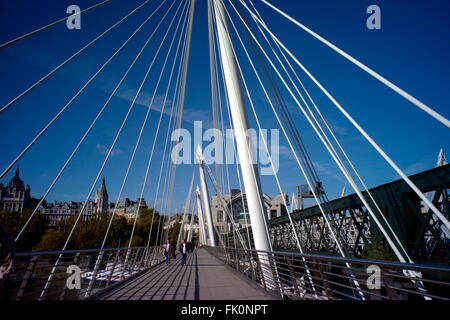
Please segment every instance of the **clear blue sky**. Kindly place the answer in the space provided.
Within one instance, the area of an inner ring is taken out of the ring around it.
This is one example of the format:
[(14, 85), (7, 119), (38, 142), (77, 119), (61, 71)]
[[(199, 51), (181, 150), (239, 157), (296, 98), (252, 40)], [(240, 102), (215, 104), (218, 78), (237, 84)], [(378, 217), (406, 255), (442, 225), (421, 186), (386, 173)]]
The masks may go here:
[[(272, 1), (276, 5), (433, 108), (446, 117), (450, 118), (450, 22), (448, 18), (450, 3), (444, 0), (350, 1)], [(291, 23), (255, 0), (258, 8), (272, 30), (329, 90), (405, 172), (411, 174), (434, 167), (439, 148), (450, 150), (448, 129)], [(151, 3), (69, 64), (45, 83), (0, 116), (1, 135), (0, 140), (0, 166), (2, 171), (37, 133), (157, 5)], [(24, 181), (31, 185), (33, 197), (41, 196), (141, 46), (160, 18), (160, 13), (124, 49), (19, 163)], [(142, 2), (135, 0), (114, 0), (103, 7), (82, 16), (82, 29), (69, 31), (64, 24), (0, 51), (0, 105), (6, 103), (78, 49)], [(162, 36), (161, 31), (131, 73), (97, 126), (48, 198), (63, 201), (84, 199), (109, 146), (150, 61)], [(186, 95), (184, 126), (191, 131), (193, 120), (203, 120), (205, 126), (210, 126), (212, 117), (209, 81), (209, 64), (206, 1), (197, 1)], [(399, 178), (396, 174), (314, 85), (300, 73), (324, 114), (331, 124), (368, 185), (374, 186)], [(77, 4), (83, 9), (98, 1), (33, 1), (17, 0), (0, 2), (0, 43), (4, 42), (64, 16), (68, 5)], [(282, 91), (330, 199), (337, 197), (346, 181), (287, 93)], [(104, 173), (111, 201), (115, 200), (146, 109), (140, 102), (135, 108)], [(134, 198), (139, 194), (159, 112), (153, 111), (123, 196)], [(238, 54), (246, 74), (265, 128), (277, 128), (276, 122), (240, 49)], [(305, 183), (298, 168), (287, 151), (280, 155), (280, 177), (284, 190), (292, 194), (296, 184)], [(174, 198), (175, 208), (180, 208), (185, 199), (192, 167), (186, 165), (178, 167)], [(367, 30), (365, 9), (373, 3), (381, 7), (382, 30)], [(150, 183), (144, 195), (151, 205), (162, 154), (161, 141), (150, 172)], [(153, 90), (159, 72), (157, 67), (145, 84), (143, 96), (139, 101), (146, 101)], [(265, 176), (262, 180), (264, 192), (274, 196), (277, 192), (273, 177)], [(13, 175), (13, 169), (1, 182), (5, 185)], [(232, 174), (231, 188), (238, 188), (238, 182)], [(166, 128), (168, 117), (164, 117), (163, 132)], [(286, 141), (282, 137), (280, 142), (286, 150)], [(162, 86), (157, 95), (162, 95), (166, 88)]]

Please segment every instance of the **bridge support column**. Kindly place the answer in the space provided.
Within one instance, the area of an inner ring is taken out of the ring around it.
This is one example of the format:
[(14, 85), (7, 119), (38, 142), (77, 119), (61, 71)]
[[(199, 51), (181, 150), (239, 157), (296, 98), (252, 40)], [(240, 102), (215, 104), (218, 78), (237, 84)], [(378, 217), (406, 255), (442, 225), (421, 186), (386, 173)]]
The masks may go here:
[(194, 212), (195, 211), (191, 212), (191, 217), (189, 225), (189, 229), (187, 238), (187, 242), (191, 242), (192, 240), (193, 231), (194, 217)]
[[(219, 47), (221, 55), (221, 61), (225, 80), (226, 88), (236, 139), (237, 151), (239, 158), (250, 217), (255, 249), (269, 252), (272, 251), (270, 240), (268, 235), (265, 208), (263, 202), (258, 169), (256, 164), (251, 160), (255, 159), (252, 142), (247, 135), (249, 129), (247, 115), (245, 108), (244, 98), (238, 66), (233, 50), (228, 28), (227, 17), (222, 0), (217, 0), (213, 1), (209, 0), (208, 5), (214, 7), (216, 26), (217, 26)], [(276, 286), (271, 271), (269, 255), (260, 253), (258, 256), (263, 266), (265, 282), (274, 287)]]
[(197, 184), (196, 191), (196, 196), (198, 212), (199, 226), (199, 241), (203, 244), (207, 244), (207, 242), (205, 228), (203, 220), (203, 215), (201, 201), (200, 191), (198, 186)]
[(203, 206), (204, 211), (206, 218), (209, 240), (209, 245), (213, 247), (216, 246), (214, 234), (213, 229), (213, 221), (211, 211), (210, 200), (204, 170), (203, 156), (201, 152), (200, 147), (198, 147), (197, 152), (197, 162), (199, 165), (200, 184), (201, 190), (201, 195)]

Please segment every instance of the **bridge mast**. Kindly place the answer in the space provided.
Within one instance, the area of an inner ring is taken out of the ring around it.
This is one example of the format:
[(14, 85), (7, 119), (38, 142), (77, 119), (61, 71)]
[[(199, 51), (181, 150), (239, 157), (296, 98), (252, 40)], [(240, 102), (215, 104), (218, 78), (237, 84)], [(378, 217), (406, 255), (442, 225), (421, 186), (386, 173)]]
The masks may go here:
[(247, 200), (254, 240), (254, 246), (256, 250), (271, 251), (271, 246), (269, 237), (267, 231), (266, 217), (263, 203), (258, 169), (256, 165), (252, 163), (252, 159), (256, 159), (254, 155), (254, 151), (251, 141), (247, 136), (249, 126), (244, 101), (244, 97), (242, 89), (238, 66), (233, 50), (229, 34), (223, 0), (209, 1), (208, 6), (213, 6), (215, 14), (215, 18), (218, 34), (218, 38), (221, 60), (233, 124), (235, 129), (237, 150), (239, 158)]
[(200, 191), (198, 186), (197, 184), (196, 191), (196, 195), (197, 205), (199, 224), (199, 240), (202, 244), (206, 245), (207, 243), (206, 234), (203, 219), (203, 215), (201, 202)]
[(208, 190), (205, 176), (204, 171), (204, 161), (200, 146), (198, 146), (197, 153), (197, 162), (199, 165), (200, 186), (201, 188), (201, 196), (207, 222), (207, 226), (209, 239), (209, 244), (214, 247), (216, 246), (214, 234), (213, 229), (213, 222), (210, 203)]

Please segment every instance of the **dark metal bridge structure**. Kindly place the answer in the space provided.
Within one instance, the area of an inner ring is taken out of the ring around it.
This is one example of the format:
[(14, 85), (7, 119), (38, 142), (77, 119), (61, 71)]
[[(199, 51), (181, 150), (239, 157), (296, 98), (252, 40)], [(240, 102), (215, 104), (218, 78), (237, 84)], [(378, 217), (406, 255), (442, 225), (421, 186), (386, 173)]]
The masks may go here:
[[(384, 213), (389, 223), (412, 259), (420, 263), (450, 265), (450, 246), (442, 231), (442, 224), (439, 220), (435, 220), (429, 209), (425, 207), (420, 199), (407, 185), (403, 180), (397, 180), (376, 187), (369, 190), (372, 195)], [(329, 219), (334, 224), (334, 228), (345, 246), (347, 255), (353, 257), (361, 257), (365, 255), (374, 238), (380, 235), (380, 231), (372, 221), (366, 209), (357, 194), (353, 194), (330, 201), (326, 205), (331, 213)], [(291, 215), (304, 250), (313, 253), (337, 253), (337, 249), (323, 218), (318, 206), (313, 206), (305, 209), (293, 211)], [(449, 211), (450, 165), (445, 165), (413, 175), (410, 178), (418, 187), (422, 191), (430, 196), (433, 204), (437, 207), (448, 217)], [(288, 216), (283, 216), (269, 220), (269, 225), (272, 242), (275, 250), (282, 250), (297, 251), (297, 247)], [(239, 246), (239, 242), (235, 243), (233, 233), (229, 233), (226, 237), (226, 241), (229, 247)], [(247, 230), (241, 228), (241, 233), (246, 240)], [(252, 233), (248, 232), (251, 240)], [(366, 197), (367, 192), (362, 193)], [(379, 245), (383, 247), (382, 241)], [(370, 205), (374, 204), (369, 200)]]

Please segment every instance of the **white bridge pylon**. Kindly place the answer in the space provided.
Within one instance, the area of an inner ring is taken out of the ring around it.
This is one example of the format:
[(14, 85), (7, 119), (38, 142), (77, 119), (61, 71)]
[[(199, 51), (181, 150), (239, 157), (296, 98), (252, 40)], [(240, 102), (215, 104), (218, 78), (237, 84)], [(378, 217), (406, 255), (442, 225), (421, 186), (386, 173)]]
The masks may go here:
[(205, 229), (203, 217), (203, 213), (201, 201), (201, 194), (198, 185), (196, 187), (196, 197), (198, 214), (199, 224), (199, 238), (202, 244), (207, 244), (206, 232)]
[(216, 246), (213, 228), (213, 221), (211, 212), (210, 199), (204, 172), (204, 161), (200, 146), (198, 146), (197, 151), (196, 159), (199, 166), (199, 172), (201, 191), (201, 195), (205, 216), (206, 216), (209, 241), (209, 245), (213, 247)]
[[(222, 0), (212, 1), (208, 0), (208, 14), (212, 15), (213, 10), (217, 29), (219, 47), (226, 91), (229, 103), (232, 121), (235, 132), (235, 138), (242, 176), (247, 199), (247, 203), (252, 229), (255, 250), (259, 250), (271, 253), (272, 249), (267, 227), (267, 218), (265, 213), (259, 174), (257, 166), (253, 163), (252, 159), (255, 159), (254, 150), (251, 144), (251, 140), (246, 136), (249, 128), (247, 115), (245, 106), (241, 80), (237, 63), (231, 43), (224, 5)], [(269, 272), (263, 270), (263, 275), (267, 286), (271, 287), (274, 282), (273, 275)], [(257, 255), (262, 265), (269, 263), (268, 257), (266, 253), (261, 253)], [(269, 266), (261, 268), (266, 270), (270, 270)]]

